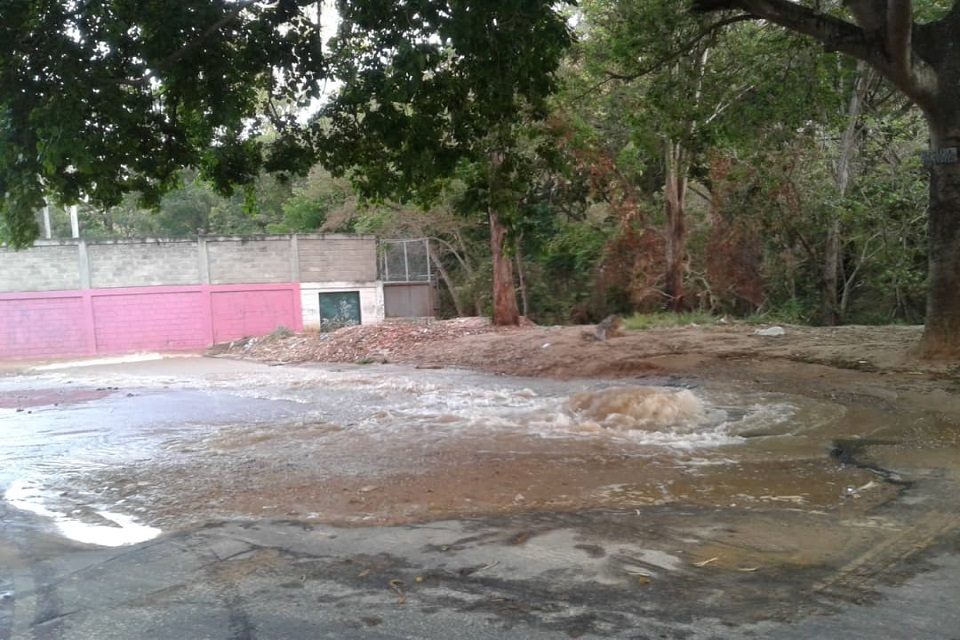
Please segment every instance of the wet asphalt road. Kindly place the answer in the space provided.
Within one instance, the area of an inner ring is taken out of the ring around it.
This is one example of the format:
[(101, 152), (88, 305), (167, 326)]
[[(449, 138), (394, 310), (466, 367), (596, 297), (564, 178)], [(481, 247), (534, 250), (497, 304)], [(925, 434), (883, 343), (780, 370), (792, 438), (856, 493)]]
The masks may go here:
[[(891, 516), (928, 521), (937, 535), (905, 536), (897, 543), (916, 552), (887, 554), (880, 571), (863, 560), (798, 568), (771, 566), (742, 572), (694, 566), (670, 545), (684, 536), (711, 535), (711, 527), (738, 527), (743, 514), (734, 509), (669, 505), (647, 509), (533, 514), (399, 526), (342, 528), (273, 519), (215, 522), (167, 533), (147, 542), (113, 549), (67, 541), (45, 518), (0, 501), (0, 640), (173, 639), (249, 640), (319, 638), (391, 640), (397, 639), (600, 638), (960, 639), (960, 536), (955, 513), (930, 508), (934, 495), (945, 488), (932, 482), (914, 487), (903, 503), (887, 507)], [(224, 407), (200, 402), (196, 411), (179, 406), (153, 406), (152, 415), (164, 415), (167, 430), (185, 422), (233, 420)], [(95, 417), (85, 429), (132, 429), (134, 417), (110, 408), (110, 399), (97, 399), (84, 406)], [(69, 442), (50, 451), (53, 459), (94, 461), (119, 454), (96, 436), (76, 451)], [(283, 420), (305, 407), (249, 400), (239, 406), (252, 417)], [(10, 464), (0, 472), (3, 484), (21, 472)], [(783, 512), (800, 523), (817, 515)], [(136, 455), (153, 455), (148, 445)]]
[[(805, 597), (789, 587), (790, 575), (728, 576), (718, 574), (676, 575), (666, 558), (647, 557), (641, 566), (650, 579), (632, 581), (624, 571), (626, 556), (643, 557), (640, 545), (594, 536), (597, 522), (618, 516), (598, 513), (576, 521), (547, 517), (501, 521), (444, 522), (412, 527), (340, 529), (276, 522), (214, 524), (120, 550), (80, 549), (40, 535), (17, 539), (17, 529), (30, 525), (6, 511), (1, 539), (5, 562), (0, 609), (0, 639), (49, 640), (155, 638), (229, 640), (330, 638), (349, 639), (640, 638), (909, 638), (939, 640), (957, 638), (960, 627), (960, 562), (955, 549), (926, 557), (922, 571), (896, 587), (883, 587), (865, 604)], [(797, 601), (778, 600), (777, 591)]]

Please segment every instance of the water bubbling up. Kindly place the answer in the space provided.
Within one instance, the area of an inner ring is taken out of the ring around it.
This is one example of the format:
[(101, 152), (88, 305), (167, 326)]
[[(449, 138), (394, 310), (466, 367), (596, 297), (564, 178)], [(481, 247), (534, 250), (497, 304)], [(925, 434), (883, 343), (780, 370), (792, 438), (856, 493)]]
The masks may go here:
[(567, 409), (576, 416), (608, 429), (629, 430), (691, 429), (696, 427), (705, 416), (705, 409), (700, 399), (689, 390), (674, 390), (645, 387), (613, 388), (595, 392), (575, 394), (567, 403)]

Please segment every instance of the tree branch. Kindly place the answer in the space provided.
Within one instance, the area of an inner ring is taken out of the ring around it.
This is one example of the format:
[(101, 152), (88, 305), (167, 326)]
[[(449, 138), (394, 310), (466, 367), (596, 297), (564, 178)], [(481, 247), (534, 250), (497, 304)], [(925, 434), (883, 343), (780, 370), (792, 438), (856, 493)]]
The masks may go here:
[(245, 0), (237, 3), (235, 8), (205, 29), (199, 36), (165, 58), (155, 63), (150, 71), (141, 77), (136, 78), (105, 79), (101, 82), (109, 82), (129, 86), (138, 86), (146, 84), (156, 75), (156, 71), (169, 68), (199, 48), (211, 37), (237, 18), (246, 9), (263, 0)]
[(886, 17), (887, 45), (888, 52), (894, 73), (902, 77), (903, 81), (913, 83), (912, 72), (912, 39), (913, 21), (912, 12), (913, 4), (911, 0), (892, 0), (887, 3)]
[(201, 46), (210, 37), (215, 34), (226, 25), (234, 21), (244, 10), (261, 0), (247, 0), (238, 3), (233, 11), (226, 14), (203, 31), (199, 36), (160, 62), (157, 66), (161, 69), (167, 68), (178, 62)]
[(871, 37), (881, 38), (885, 36), (885, 32), (887, 21), (887, 14), (888, 0), (843, 0), (843, 5), (849, 10), (857, 24)]
[(628, 81), (634, 80), (653, 72), (661, 67), (670, 63), (685, 55), (705, 38), (716, 31), (726, 26), (740, 22), (755, 20), (753, 16), (741, 14), (722, 19), (710, 25), (694, 37), (680, 46), (669, 54), (640, 70), (634, 73), (622, 74), (610, 71), (606, 72), (609, 79)]
[(736, 9), (742, 10), (754, 19), (762, 19), (802, 34), (810, 36), (822, 43), (828, 50), (841, 52), (872, 63), (877, 63), (877, 52), (870, 45), (863, 29), (849, 22), (821, 13), (787, 0), (694, 0), (693, 5), (694, 10), (702, 12)]
[(816, 11), (788, 0), (693, 0), (694, 9), (700, 11), (713, 11), (739, 9), (756, 18), (766, 20), (796, 32), (810, 36), (824, 44), (828, 50), (838, 51), (867, 62), (891, 81), (914, 102), (929, 112), (936, 107), (933, 98), (936, 93), (938, 80), (935, 68), (913, 54), (912, 29), (912, 2), (908, 0), (845, 0), (844, 4), (851, 12), (860, 26)]

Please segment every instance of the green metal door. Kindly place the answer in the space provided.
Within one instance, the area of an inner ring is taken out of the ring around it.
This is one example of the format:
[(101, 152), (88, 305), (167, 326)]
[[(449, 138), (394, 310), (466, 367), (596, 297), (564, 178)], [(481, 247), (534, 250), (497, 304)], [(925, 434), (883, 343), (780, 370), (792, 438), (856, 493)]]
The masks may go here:
[(319, 293), (321, 331), (333, 331), (343, 327), (361, 324), (360, 297), (358, 291), (347, 291), (349, 292)]

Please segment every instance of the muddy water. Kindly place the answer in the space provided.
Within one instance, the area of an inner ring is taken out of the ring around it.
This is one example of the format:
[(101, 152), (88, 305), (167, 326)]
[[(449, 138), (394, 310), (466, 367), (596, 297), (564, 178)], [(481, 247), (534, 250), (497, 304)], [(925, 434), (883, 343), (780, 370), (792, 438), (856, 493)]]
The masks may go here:
[(0, 451), (0, 484), (12, 505), (43, 517), (75, 540), (104, 544), (135, 542), (165, 530), (222, 517), (284, 517), (336, 523), (389, 523), (537, 510), (632, 509), (671, 504), (825, 512), (854, 505), (860, 510), (888, 499), (897, 490), (870, 471), (843, 464), (828, 455), (833, 439), (875, 436), (894, 426), (895, 418), (878, 411), (737, 386), (691, 380), (582, 381), (568, 382), (500, 377), (460, 371), (419, 370), (396, 367), (279, 368), (198, 358), (75, 369), (0, 379)]

